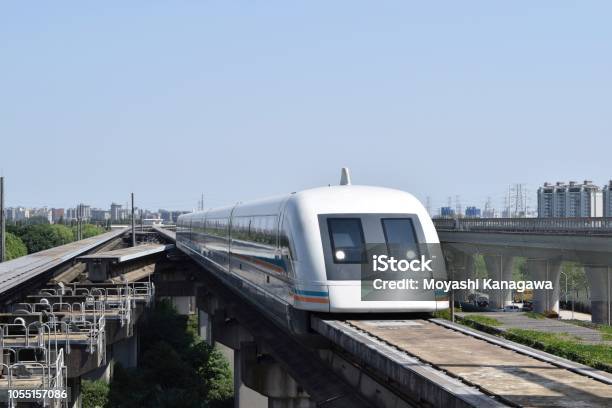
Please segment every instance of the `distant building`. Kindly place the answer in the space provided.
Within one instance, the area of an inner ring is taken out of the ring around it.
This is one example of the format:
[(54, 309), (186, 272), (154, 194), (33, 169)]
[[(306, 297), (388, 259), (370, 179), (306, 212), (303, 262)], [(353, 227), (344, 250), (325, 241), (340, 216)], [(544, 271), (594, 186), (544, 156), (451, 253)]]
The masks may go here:
[(448, 207), (441, 207), (440, 210), (440, 216), (443, 218), (454, 218), (455, 214), (454, 208), (446, 206)]
[(77, 205), (77, 218), (79, 218), (84, 221), (87, 221), (91, 219), (91, 206), (82, 203)]
[(122, 218), (122, 207), (121, 205), (116, 203), (112, 203), (110, 207), (110, 215), (111, 221), (116, 222), (114, 221), (119, 221), (124, 218)]
[(65, 212), (65, 220), (69, 222), (76, 220), (76, 209), (74, 208), (67, 208)]
[(50, 223), (52, 223), (52, 211), (50, 210), (46, 207), (41, 207), (43, 208), (35, 208), (30, 210), (30, 217), (28, 218), (35, 218), (33, 217), (41, 218), (46, 220)]
[(465, 212), (465, 217), (470, 218), (480, 218), (481, 216), (481, 209), (474, 206), (467, 206)]
[(93, 221), (104, 222), (111, 219), (111, 215), (110, 212), (102, 209), (91, 209), (91, 220)]
[(609, 185), (604, 186), (603, 189), (602, 196), (603, 216), (606, 217), (612, 217), (612, 180), (610, 180), (608, 184)]
[(64, 219), (65, 214), (65, 210), (62, 208), (53, 208), (51, 209), (52, 217), (52, 222), (55, 223), (59, 222)]
[(30, 216), (30, 210), (26, 208), (22, 207), (9, 207), (6, 211), (6, 218), (8, 222), (13, 222), (22, 221), (28, 219)]
[(162, 225), (163, 221), (161, 218), (147, 218), (143, 219), (143, 225), (146, 226), (158, 225)]
[(485, 208), (482, 213), (482, 217), (485, 218), (497, 218), (499, 214), (498, 215), (498, 211), (494, 208), (490, 207), (489, 208)]
[(603, 214), (603, 197), (602, 192), (599, 187), (595, 185), (589, 180), (586, 180), (581, 184), (571, 181), (567, 184), (562, 182), (558, 182), (554, 185), (546, 183), (538, 189), (538, 217), (543, 218), (568, 217), (601, 217)]
[(127, 220), (131, 218), (131, 213), (129, 209), (125, 208), (120, 208), (119, 211), (119, 216), (118, 220)]

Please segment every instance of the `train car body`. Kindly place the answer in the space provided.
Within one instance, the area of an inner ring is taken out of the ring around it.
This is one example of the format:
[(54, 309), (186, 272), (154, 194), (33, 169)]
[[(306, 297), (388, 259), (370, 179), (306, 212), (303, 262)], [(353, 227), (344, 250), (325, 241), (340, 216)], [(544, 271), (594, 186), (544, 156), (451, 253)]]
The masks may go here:
[(299, 331), (307, 312), (348, 313), (431, 312), (448, 306), (448, 299), (431, 292), (425, 300), (363, 301), (362, 296), (361, 266), (366, 245), (404, 239), (419, 244), (439, 244), (435, 228), (426, 210), (416, 198), (405, 192), (386, 188), (352, 185), (343, 185), (311, 189), (287, 195), (217, 209), (181, 215), (177, 223), (177, 247), (186, 253), (264, 311), (292, 330)]

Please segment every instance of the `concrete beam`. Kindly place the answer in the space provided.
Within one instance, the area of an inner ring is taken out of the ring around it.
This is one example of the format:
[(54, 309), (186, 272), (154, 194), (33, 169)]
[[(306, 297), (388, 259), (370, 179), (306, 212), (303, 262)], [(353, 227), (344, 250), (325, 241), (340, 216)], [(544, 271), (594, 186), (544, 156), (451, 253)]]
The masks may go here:
[(213, 341), (218, 342), (234, 350), (239, 350), (241, 346), (241, 343), (253, 341), (253, 336), (235, 319), (225, 317), (221, 312), (212, 316), (212, 327)]
[[(583, 235), (542, 234), (522, 233), (507, 233), (452, 231), (439, 231), (438, 235), (442, 244), (461, 244), (478, 248), (495, 248), (494, 251), (508, 249), (514, 250), (517, 256), (534, 257), (541, 256), (543, 250), (548, 250), (565, 253), (569, 256), (578, 252), (591, 252), (604, 254), (610, 262), (600, 262), (604, 264), (612, 264), (612, 236)], [(531, 254), (532, 249), (537, 254)], [(577, 261), (578, 259), (563, 259)]]

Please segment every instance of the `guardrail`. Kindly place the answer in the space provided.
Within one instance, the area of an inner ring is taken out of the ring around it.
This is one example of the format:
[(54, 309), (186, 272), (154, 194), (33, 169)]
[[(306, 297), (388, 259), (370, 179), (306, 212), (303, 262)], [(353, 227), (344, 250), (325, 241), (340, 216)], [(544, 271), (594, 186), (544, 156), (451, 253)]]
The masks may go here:
[(438, 231), (468, 231), (491, 232), (543, 233), (593, 235), (612, 235), (612, 217), (585, 217), (583, 218), (459, 218), (455, 219), (445, 218), (437, 218), (433, 220), (435, 226)]

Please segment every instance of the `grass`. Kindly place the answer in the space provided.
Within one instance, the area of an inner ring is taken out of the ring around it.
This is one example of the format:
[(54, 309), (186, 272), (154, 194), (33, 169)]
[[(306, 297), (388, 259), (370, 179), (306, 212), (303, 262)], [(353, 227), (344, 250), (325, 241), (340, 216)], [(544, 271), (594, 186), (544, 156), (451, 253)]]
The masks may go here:
[(529, 311), (524, 313), (525, 315), (526, 316), (533, 319), (545, 319), (545, 317), (543, 314), (531, 311)]
[[(503, 331), (497, 328), (502, 323), (495, 319), (487, 316), (474, 314), (459, 318), (458, 322), (465, 325), (537, 349), (583, 364), (612, 373), (612, 346), (605, 344), (581, 344), (576, 337), (563, 333), (554, 333), (532, 330), (513, 328)], [(570, 321), (573, 323), (599, 330), (604, 340), (612, 340), (612, 326), (595, 324), (590, 322)], [(450, 315), (447, 310), (436, 313), (436, 317), (450, 320)], [(527, 312), (530, 318), (539, 319), (545, 318), (542, 314)]]
[(444, 310), (439, 310), (433, 313), (433, 317), (443, 319), (447, 320), (451, 320), (450, 309), (442, 309)]
[(610, 372), (612, 372), (612, 350), (609, 345), (601, 344), (585, 344), (579, 343), (572, 337), (565, 334), (544, 332), (540, 331), (513, 328), (508, 330), (504, 335), (507, 339), (535, 348), (587, 365)]
[[(608, 340), (612, 341), (612, 326), (604, 325), (599, 325), (598, 329), (602, 335), (602, 339), (604, 340)], [(612, 355), (612, 350), (610, 352)]]
[(593, 323), (588, 321), (574, 320), (564, 320), (567, 322), (576, 325), (593, 329), (598, 330), (601, 334), (603, 340), (608, 341), (612, 341), (612, 326), (601, 324)]
[(464, 322), (465, 321), (469, 321), (481, 324), (483, 325), (497, 327), (502, 325), (502, 323), (496, 319), (491, 317), (480, 315), (468, 315), (463, 317)]

